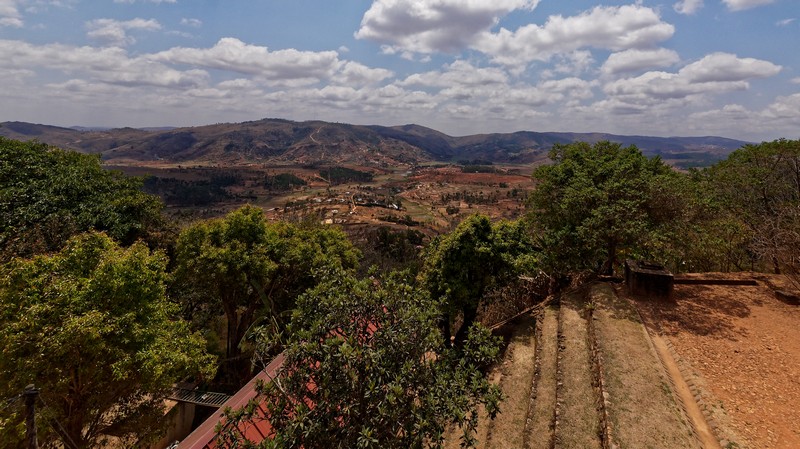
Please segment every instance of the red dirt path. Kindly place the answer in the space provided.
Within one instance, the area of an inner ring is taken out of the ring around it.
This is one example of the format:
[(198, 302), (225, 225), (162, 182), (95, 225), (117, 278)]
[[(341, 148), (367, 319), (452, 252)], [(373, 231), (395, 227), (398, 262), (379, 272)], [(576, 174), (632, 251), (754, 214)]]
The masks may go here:
[[(676, 285), (672, 302), (637, 301), (641, 310), (659, 323), (665, 336), (670, 340), (679, 356), (690, 363), (692, 368), (702, 376), (712, 396), (721, 402), (730, 419), (730, 426), (739, 438), (736, 442), (740, 447), (761, 448), (800, 448), (800, 307), (786, 304), (776, 299), (772, 291), (762, 283), (758, 286)], [(724, 277), (749, 277), (744, 274)]]

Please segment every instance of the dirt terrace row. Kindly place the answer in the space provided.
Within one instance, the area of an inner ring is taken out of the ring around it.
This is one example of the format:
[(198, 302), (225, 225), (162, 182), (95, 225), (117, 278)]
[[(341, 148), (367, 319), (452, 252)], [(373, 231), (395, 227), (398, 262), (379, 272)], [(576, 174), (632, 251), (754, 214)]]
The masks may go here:
[[(703, 447), (661, 362), (636, 311), (630, 302), (619, 298), (608, 284), (599, 284), (563, 294), (559, 300), (510, 322), (501, 332), (508, 338), (503, 361), (491, 374), (492, 381), (498, 383), (506, 396), (499, 415), (493, 422), (482, 418), (477, 437), (480, 448), (573, 449), (650, 448), (694, 448)], [(446, 443), (447, 448), (459, 448), (458, 432), (452, 432)]]

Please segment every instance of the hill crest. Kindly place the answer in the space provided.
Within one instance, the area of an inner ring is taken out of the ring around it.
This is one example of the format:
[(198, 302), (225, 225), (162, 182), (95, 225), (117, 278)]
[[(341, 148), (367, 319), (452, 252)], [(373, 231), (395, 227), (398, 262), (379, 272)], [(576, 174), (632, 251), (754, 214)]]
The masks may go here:
[(456, 137), (416, 124), (387, 127), (374, 125), (370, 126), (314, 121), (297, 122), (283, 119), (263, 119), (254, 121), (176, 128), (122, 128), (108, 129), (79, 127), (67, 128), (22, 122), (7, 122), (0, 124), (0, 135), (17, 140), (35, 139), (58, 147), (102, 155), (103, 159), (112, 162), (137, 162), (160, 161), (189, 164), (200, 163), (246, 164), (251, 163), (349, 164), (367, 166), (388, 166), (438, 161), (476, 160), (497, 163), (531, 163), (545, 160), (552, 145), (583, 141), (593, 143), (604, 139), (638, 147), (648, 156), (659, 155), (666, 160), (686, 160), (699, 161), (697, 165), (721, 159), (748, 142), (718, 137), (671, 137), (625, 136), (602, 133), (537, 132), (525, 131), (473, 135)]

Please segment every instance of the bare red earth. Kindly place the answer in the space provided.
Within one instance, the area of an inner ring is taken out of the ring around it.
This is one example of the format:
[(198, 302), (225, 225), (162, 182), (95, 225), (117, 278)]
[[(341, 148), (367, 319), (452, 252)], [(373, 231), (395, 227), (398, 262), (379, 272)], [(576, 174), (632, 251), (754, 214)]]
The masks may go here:
[[(730, 425), (739, 438), (736, 442), (740, 447), (761, 448), (800, 448), (800, 307), (780, 302), (764, 281), (776, 284), (779, 280), (762, 276), (762, 281), (756, 286), (676, 285), (672, 302), (638, 301), (641, 310), (659, 324), (664, 334), (672, 343), (676, 352), (700, 374), (714, 399), (721, 402), (729, 417)], [(738, 275), (720, 275), (717, 277), (738, 278), (750, 277), (749, 273)]]

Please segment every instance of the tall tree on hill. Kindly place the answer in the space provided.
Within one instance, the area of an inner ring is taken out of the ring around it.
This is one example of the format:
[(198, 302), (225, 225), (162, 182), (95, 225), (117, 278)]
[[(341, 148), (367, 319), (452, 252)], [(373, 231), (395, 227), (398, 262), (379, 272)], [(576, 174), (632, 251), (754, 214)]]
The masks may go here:
[(72, 235), (91, 230), (103, 231), (126, 246), (141, 238), (154, 239), (165, 228), (161, 214), (163, 205), (158, 197), (145, 194), (141, 190), (142, 180), (125, 176), (121, 173), (102, 169), (99, 156), (66, 151), (35, 142), (20, 142), (0, 137), (0, 258), (8, 259), (14, 256), (28, 257), (34, 254), (59, 250)]
[(460, 345), (465, 341), (470, 327), (475, 320), (481, 300), (490, 289), (517, 276), (536, 263), (530, 239), (522, 222), (501, 222), (493, 225), (487, 216), (473, 215), (462, 222), (451, 233), (438, 237), (431, 242), (424, 255), (424, 265), (421, 275), (422, 283), (433, 298), (441, 302), (443, 334), (448, 343), (451, 335), (451, 326), (458, 315), (463, 316), (463, 323), (455, 335), (456, 343)]
[[(213, 357), (205, 353), (203, 337), (189, 331), (188, 324), (175, 318), (177, 307), (166, 299), (166, 256), (159, 252), (151, 253), (142, 242), (123, 249), (105, 234), (91, 233), (70, 239), (61, 252), (28, 260), (14, 259), (0, 269), (0, 396), (9, 397), (33, 383), (40, 389), (42, 402), (38, 406), (39, 439), (48, 447), (69, 447), (86, 448), (103, 446), (106, 438), (114, 436), (126, 447), (161, 436), (159, 430), (163, 428), (164, 398), (174, 383), (189, 375), (213, 376)], [(0, 447), (23, 447), (24, 425), (7, 413), (12, 410), (6, 406), (0, 413)]]
[(657, 217), (658, 206), (652, 203), (653, 184), (657, 178), (673, 176), (673, 171), (658, 158), (648, 159), (634, 146), (624, 147), (616, 143), (604, 141), (592, 145), (582, 142), (566, 145), (556, 145), (550, 153), (553, 164), (539, 167), (532, 173), (537, 186), (529, 200), (529, 218), (544, 251), (543, 262), (550, 271), (563, 273), (588, 269), (608, 274), (612, 273), (620, 255), (631, 254), (644, 248), (659, 220), (670, 220), (671, 216)]
[(267, 223), (261, 209), (246, 205), (223, 218), (198, 223), (185, 229), (178, 238), (176, 252), (176, 285), (187, 313), (195, 318), (204, 316), (224, 314), (226, 323), (223, 373), (236, 388), (249, 379), (251, 353), (243, 350), (244, 338), (253, 325), (265, 318), (275, 332), (280, 332), (288, 319), (286, 313), (294, 308), (296, 297), (315, 284), (314, 271), (321, 268), (333, 266), (351, 269), (356, 267), (359, 255), (341, 230), (329, 227), (299, 226), (283, 222)]

